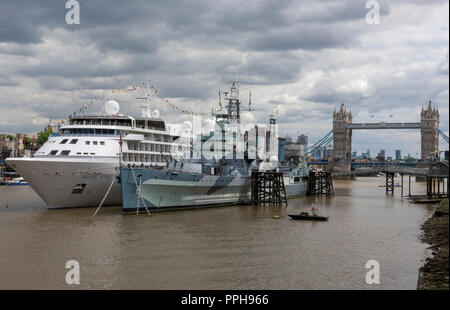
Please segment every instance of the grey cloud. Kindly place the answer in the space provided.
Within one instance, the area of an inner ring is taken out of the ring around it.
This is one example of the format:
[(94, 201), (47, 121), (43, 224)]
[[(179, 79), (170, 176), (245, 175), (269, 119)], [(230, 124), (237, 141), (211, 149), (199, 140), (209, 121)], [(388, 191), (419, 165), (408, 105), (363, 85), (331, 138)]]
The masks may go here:
[(340, 47), (349, 46), (357, 43), (357, 35), (359, 34), (357, 30), (349, 31), (345, 27), (337, 25), (333, 27), (329, 25), (314, 25), (300, 24), (293, 27), (282, 29), (273, 30), (266, 33), (261, 33), (255, 36), (252, 40), (248, 42), (248, 47), (259, 50), (293, 50), (298, 49), (315, 50), (323, 48)]
[(65, 21), (65, 7), (64, 2), (55, 0), (49, 0), (39, 1), (38, 6), (36, 1), (28, 0), (22, 0), (10, 1), (4, 0), (0, 2), (0, 42), (31, 43), (37, 43), (42, 42), (42, 36), (47, 29), (55, 27)]
[(15, 81), (8, 77), (4, 77), (0, 75), (0, 86), (16, 86), (20, 85), (20, 83), (16, 81)]
[[(286, 87), (290, 102), (277, 99), (278, 104), (289, 111), (282, 114), (279, 121), (285, 130), (295, 133), (298, 127), (307, 128), (317, 136), (329, 130), (332, 110), (342, 99), (352, 108), (354, 114), (420, 105), (431, 97), (439, 97), (438, 103), (448, 109), (448, 56), (443, 62), (441, 57), (448, 53), (448, 38), (438, 41), (432, 32), (448, 31), (448, 22), (435, 13), (435, 8), (445, 8), (447, 0), (410, 0), (391, 1), (381, 0), (381, 13), (390, 23), (369, 27), (365, 24), (366, 0), (301, 0), (202, 1), (198, 0), (162, 1), (81, 0), (81, 25), (67, 25), (65, 21), (66, 11), (63, 0), (0, 0), (0, 90), (4, 95), (0, 100), (0, 113), (10, 113), (7, 107), (12, 106), (26, 114), (32, 112), (29, 117), (61, 117), (77, 108), (92, 96), (100, 96), (103, 90), (125, 87), (149, 78), (157, 82), (165, 97), (173, 98), (183, 106), (199, 111), (209, 109), (217, 104), (217, 91), (238, 73), (242, 85), (253, 86), (252, 93), (258, 120), (267, 120), (267, 104), (271, 94), (280, 94), (280, 87)], [(402, 12), (406, 15), (434, 14), (433, 21), (418, 25), (411, 21), (387, 19), (390, 14)], [(13, 131), (36, 130), (41, 126), (26, 121), (22, 124), (0, 124), (0, 130)], [(122, 111), (136, 112), (138, 105), (132, 96), (125, 99)], [(346, 84), (363, 78), (368, 82), (369, 91)], [(393, 39), (406, 27), (411, 29), (412, 40)], [(429, 45), (424, 47), (413, 40), (417, 38), (430, 38)], [(443, 129), (448, 128), (448, 117), (441, 115)], [(372, 35), (380, 34), (378, 42), (371, 42)], [(177, 115), (168, 110), (168, 117), (176, 120)], [(156, 108), (165, 111), (165, 105)], [(8, 98), (16, 98), (12, 104)]]
[[(170, 40), (184, 40), (186, 36), (195, 37), (199, 40), (218, 45), (231, 43), (234, 38), (234, 44), (242, 49), (250, 48), (261, 49), (292, 49), (329, 47), (349, 43), (351, 33), (346, 35), (343, 28), (338, 25), (333, 27), (319, 25), (311, 26), (304, 23), (313, 23), (328, 24), (338, 22), (347, 22), (351, 19), (364, 19), (364, 8), (362, 1), (339, 3), (329, 3), (330, 9), (323, 9), (322, 5), (312, 1), (250, 1), (246, 2), (230, 1), (213, 3), (201, 1), (131, 1), (124, 5), (123, 1), (114, 0), (108, 1), (108, 5), (100, 1), (81, 2), (81, 25), (65, 25), (66, 10), (62, 1), (50, 0), (40, 1), (37, 7), (33, 1), (18, 0), (18, 1), (1, 3), (0, 42), (40, 43), (46, 30), (58, 27), (82, 33), (101, 49), (113, 49), (140, 52), (152, 52), (158, 47), (159, 39)], [(292, 10), (301, 12), (304, 7), (312, 13), (305, 16), (292, 16)], [(294, 39), (289, 41), (288, 36), (295, 35)], [(264, 39), (265, 34), (270, 37)]]
[[(296, 55), (285, 53), (276, 52), (274, 53), (252, 53), (248, 54), (245, 60), (239, 65), (240, 79), (244, 84), (264, 85), (279, 84), (292, 82), (296, 80), (301, 69), (302, 59)], [(230, 67), (229, 70), (225, 71), (231, 78), (235, 72), (233, 72)]]
[[(322, 1), (321, 5), (317, 5), (317, 1), (304, 1), (299, 7), (296, 16), (298, 21), (305, 23), (313, 23), (330, 24), (344, 21), (348, 22), (349, 21), (364, 20), (369, 9), (366, 8), (367, 0), (343, 0), (341, 1)], [(380, 16), (387, 16), (390, 12), (390, 6), (387, 0), (378, 0), (380, 7)]]
[(32, 44), (27, 44), (7, 43), (1, 43), (0, 41), (0, 55), (12, 55), (17, 57), (24, 56), (26, 57), (33, 56), (35, 52), (33, 48), (35, 46)]
[(122, 62), (118, 64), (112, 64), (107, 58), (118, 58), (122, 55), (107, 54), (99, 53), (96, 55), (84, 55), (79, 58), (72, 58), (64, 59), (64, 57), (54, 57), (50, 56), (42, 59), (41, 63), (19, 65), (17, 69), (17, 73), (31, 77), (48, 76), (60, 76), (70, 78), (99, 77), (106, 77), (118, 75), (136, 73), (140, 73), (150, 69), (154, 69), (158, 67), (159, 63), (156, 59), (149, 57), (124, 57)]
[(447, 51), (447, 54), (445, 58), (440, 62), (438, 66), (437, 71), (442, 74), (447, 75), (449, 74), (449, 54)]

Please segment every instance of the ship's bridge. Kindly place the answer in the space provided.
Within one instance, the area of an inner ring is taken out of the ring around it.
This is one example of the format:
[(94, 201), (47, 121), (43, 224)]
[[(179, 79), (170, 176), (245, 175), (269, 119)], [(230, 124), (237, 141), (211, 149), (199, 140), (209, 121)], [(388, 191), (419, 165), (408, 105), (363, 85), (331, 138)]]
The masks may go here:
[(71, 116), (70, 119), (69, 125), (74, 126), (81, 126), (79, 125), (88, 126), (115, 126), (137, 128), (164, 131), (166, 130), (165, 121), (159, 118), (152, 118), (138, 117), (134, 118), (129, 116), (125, 116), (121, 115), (117, 116), (103, 115), (81, 115), (77, 116)]

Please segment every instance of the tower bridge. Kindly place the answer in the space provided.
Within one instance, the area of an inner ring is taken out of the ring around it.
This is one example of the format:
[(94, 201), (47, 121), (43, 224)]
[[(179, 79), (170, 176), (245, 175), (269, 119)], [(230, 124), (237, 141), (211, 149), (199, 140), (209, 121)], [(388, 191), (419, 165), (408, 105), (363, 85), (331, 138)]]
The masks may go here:
[(422, 162), (439, 158), (439, 138), (440, 132), (439, 127), (440, 115), (438, 109), (432, 105), (430, 100), (427, 109), (422, 108), (420, 115), (420, 122), (391, 123), (387, 122), (371, 123), (353, 123), (353, 119), (351, 111), (348, 112), (342, 102), (339, 111), (333, 113), (333, 128), (332, 133), (333, 147), (332, 160), (328, 164), (328, 170), (347, 171), (351, 170), (351, 162), (352, 134), (353, 130), (365, 130), (370, 129), (374, 130), (387, 129), (393, 129), (397, 130), (404, 129), (416, 129), (421, 131), (421, 156)]

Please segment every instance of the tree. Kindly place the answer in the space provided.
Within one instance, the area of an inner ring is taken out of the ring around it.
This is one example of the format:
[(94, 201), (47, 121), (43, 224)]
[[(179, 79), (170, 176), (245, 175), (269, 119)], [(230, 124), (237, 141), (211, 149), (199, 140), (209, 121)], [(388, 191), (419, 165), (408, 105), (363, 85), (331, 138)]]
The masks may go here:
[(52, 128), (50, 127), (49, 127), (38, 133), (38, 137), (37, 141), (38, 147), (42, 146), (48, 139), (48, 138), (53, 132)]
[(30, 148), (32, 144), (32, 142), (31, 138), (26, 136), (23, 141), (25, 148)]

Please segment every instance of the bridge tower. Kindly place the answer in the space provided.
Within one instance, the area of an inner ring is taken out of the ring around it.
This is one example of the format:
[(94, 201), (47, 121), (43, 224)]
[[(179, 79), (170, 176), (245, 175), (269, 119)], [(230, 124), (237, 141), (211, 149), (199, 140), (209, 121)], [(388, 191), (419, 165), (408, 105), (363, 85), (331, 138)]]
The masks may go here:
[(347, 127), (352, 121), (352, 113), (346, 111), (343, 100), (340, 109), (337, 113), (335, 108), (333, 115), (333, 162), (351, 162), (352, 130)]
[(436, 129), (439, 129), (440, 115), (438, 110), (435, 106), (434, 108), (430, 99), (428, 106), (426, 110), (422, 107), (421, 114), (421, 159), (424, 161), (431, 159), (430, 157), (439, 157), (438, 150), (439, 152), (439, 135)]

